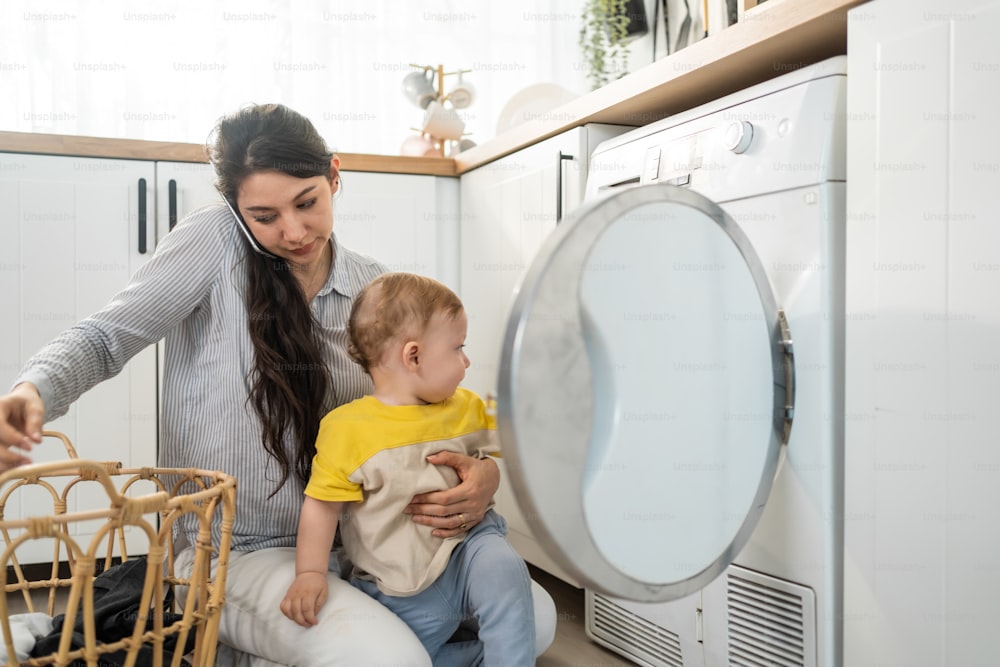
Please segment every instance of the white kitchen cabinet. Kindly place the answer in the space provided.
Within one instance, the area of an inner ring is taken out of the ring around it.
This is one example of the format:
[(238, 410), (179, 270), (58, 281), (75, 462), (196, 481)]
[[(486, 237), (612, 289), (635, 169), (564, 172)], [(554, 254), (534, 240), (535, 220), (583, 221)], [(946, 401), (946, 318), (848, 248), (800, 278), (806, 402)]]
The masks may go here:
[(334, 218), (334, 232), (339, 242), (352, 249), (369, 255), (387, 266), (390, 271), (405, 271), (432, 277), (457, 290), (458, 284), (458, 178), (440, 176), (343, 171), (342, 176), (342, 193), (335, 199)]
[(848, 70), (848, 189), (845, 351), (845, 665), (982, 665), (995, 663), (1000, 652), (1000, 566), (995, 555), (1000, 549), (1000, 411), (996, 410), (1000, 396), (1000, 228), (997, 224), (1000, 129), (1000, 57), (994, 37), (1000, 28), (1000, 3), (996, 0), (875, 0), (849, 11)]
[[(0, 390), (8, 390), (27, 359), (65, 329), (103, 307), (155, 250), (156, 240), (167, 230), (168, 182), (174, 180), (179, 197), (175, 197), (177, 216), (209, 200), (210, 177), (206, 180), (208, 166), (134, 160), (0, 153), (0, 200), (6, 213), (0, 250), (0, 308), (9, 323), (0, 330)], [(156, 465), (157, 447), (157, 349), (150, 348), (133, 357), (120, 374), (86, 392), (64, 416), (47, 424), (45, 428), (66, 433), (84, 458), (120, 462), (127, 467)], [(5, 509), (5, 519), (19, 518), (52, 504), (29, 492), (14, 497)], [(107, 504), (103, 492), (85, 486), (70, 499), (70, 508), (92, 509)], [(66, 459), (66, 453), (58, 440), (48, 439), (31, 454), (36, 462)], [(20, 553), (22, 562), (45, 562), (52, 558), (51, 544), (39, 540)], [(73, 527), (83, 535), (84, 523)]]
[[(469, 321), (469, 328), (466, 348), (472, 362), (463, 385), (481, 395), (496, 394), (502, 338), (510, 305), (517, 285), (543, 241), (563, 216), (567, 215), (581, 203), (585, 189), (590, 154), (599, 143), (631, 128), (622, 126), (592, 124), (575, 128), (461, 175), (461, 204), (459, 286)], [(515, 499), (504, 475), (496, 500), (497, 508), (509, 524), (509, 540), (527, 561), (575, 585), (580, 585), (554, 563), (537, 542)]]

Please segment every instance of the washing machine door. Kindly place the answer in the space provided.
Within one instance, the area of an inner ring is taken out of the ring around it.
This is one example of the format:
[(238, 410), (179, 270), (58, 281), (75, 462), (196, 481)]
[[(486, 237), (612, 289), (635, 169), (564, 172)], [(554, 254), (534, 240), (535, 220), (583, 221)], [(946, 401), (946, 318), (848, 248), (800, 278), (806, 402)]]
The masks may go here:
[(694, 192), (665, 184), (635, 187), (582, 207), (549, 237), (519, 287), (505, 333), (498, 386), (498, 429), (510, 482), (538, 541), (561, 566), (596, 591), (640, 601), (665, 601), (680, 598), (703, 587), (724, 570), (748, 540), (767, 499), (790, 424), (794, 381), (791, 342), (764, 270), (744, 232), (717, 204)]

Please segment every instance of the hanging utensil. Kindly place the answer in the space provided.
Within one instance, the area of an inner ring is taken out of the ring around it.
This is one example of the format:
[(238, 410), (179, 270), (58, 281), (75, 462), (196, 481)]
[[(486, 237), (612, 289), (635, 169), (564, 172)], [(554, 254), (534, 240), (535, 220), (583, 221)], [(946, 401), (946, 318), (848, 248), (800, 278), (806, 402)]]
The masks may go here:
[(683, 0), (685, 9), (685, 16), (682, 21), (678, 37), (676, 51), (684, 48), (688, 45), (691, 20), (690, 8), (687, 0)]

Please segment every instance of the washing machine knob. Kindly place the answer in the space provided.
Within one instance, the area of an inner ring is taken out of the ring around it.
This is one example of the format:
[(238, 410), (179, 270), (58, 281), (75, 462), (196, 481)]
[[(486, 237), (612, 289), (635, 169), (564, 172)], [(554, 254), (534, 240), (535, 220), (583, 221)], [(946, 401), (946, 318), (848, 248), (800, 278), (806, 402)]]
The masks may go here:
[(724, 144), (727, 149), (737, 154), (744, 153), (749, 147), (753, 139), (754, 130), (753, 126), (750, 122), (743, 120), (731, 122), (725, 130), (724, 137)]

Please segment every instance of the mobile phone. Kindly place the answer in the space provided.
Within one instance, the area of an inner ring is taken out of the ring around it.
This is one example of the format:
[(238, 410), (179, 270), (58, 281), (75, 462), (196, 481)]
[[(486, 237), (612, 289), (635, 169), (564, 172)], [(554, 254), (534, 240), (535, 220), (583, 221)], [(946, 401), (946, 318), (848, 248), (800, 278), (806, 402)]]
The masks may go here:
[(278, 256), (266, 250), (256, 239), (246, 223), (225, 196), (219, 193), (236, 220), (238, 227), (244, 234), (252, 247), (257, 253), (273, 259), (280, 259)]

